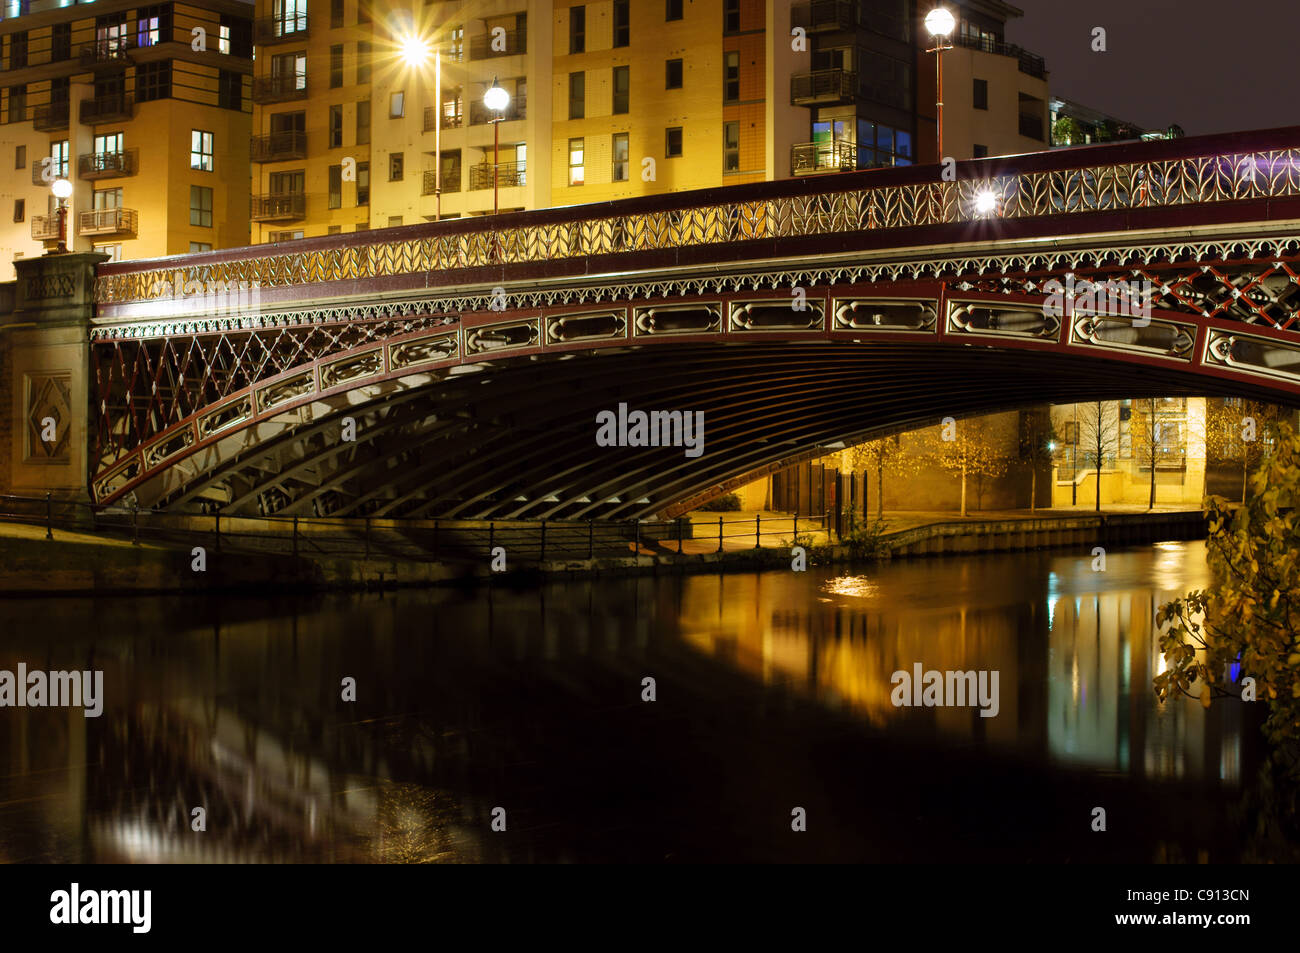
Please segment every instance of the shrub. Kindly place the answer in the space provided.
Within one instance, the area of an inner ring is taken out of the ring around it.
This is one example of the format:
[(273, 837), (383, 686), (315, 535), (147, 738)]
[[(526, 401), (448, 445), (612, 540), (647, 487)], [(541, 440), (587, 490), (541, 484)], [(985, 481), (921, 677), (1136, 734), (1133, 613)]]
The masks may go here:
[(699, 507), (700, 512), (736, 512), (742, 508), (742, 502), (740, 496), (735, 493), (727, 493), (712, 499)]

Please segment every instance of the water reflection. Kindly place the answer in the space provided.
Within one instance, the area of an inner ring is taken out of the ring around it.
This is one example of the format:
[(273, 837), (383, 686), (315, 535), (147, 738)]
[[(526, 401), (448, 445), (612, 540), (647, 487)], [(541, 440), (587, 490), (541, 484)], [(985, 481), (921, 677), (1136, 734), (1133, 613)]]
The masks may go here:
[[(1090, 556), (1027, 554), (906, 562), (846, 575), (818, 571), (579, 582), (521, 591), (421, 592), (311, 600), (139, 600), (0, 603), (0, 664), (105, 670), (105, 715), (11, 708), (0, 713), (0, 855), (10, 861), (257, 862), (746, 859), (908, 859), (922, 847), (947, 860), (956, 843), (986, 859), (1048, 859), (1069, 842), (1068, 857), (1150, 860), (1186, 827), (1197, 851), (1232, 842), (1221, 815), (1225, 796), (1239, 786), (1253, 748), (1238, 705), (1158, 704), (1149, 685), (1160, 659), (1151, 625), (1157, 605), (1174, 594), (1209, 585), (1202, 544), (1179, 543), (1108, 556), (1107, 572), (1092, 572)], [(925, 669), (1000, 672), (999, 715), (981, 719), (978, 707), (894, 707), (890, 676), (919, 662)], [(1080, 839), (1054, 804), (1093, 789), (1142, 804), (1144, 828), (1127, 840)], [(794, 846), (769, 819), (804, 803), (823, 825)], [(1165, 783), (1197, 787), (1178, 801), (1185, 816), (1156, 817), (1145, 798)], [(969, 782), (960, 810), (946, 796), (955, 770)], [(509, 836), (492, 830), (492, 810), (507, 809)], [(658, 680), (658, 702), (641, 700), (646, 675)], [(356, 702), (340, 699), (345, 676), (356, 680)], [(206, 831), (193, 831), (196, 806), (204, 808)], [(888, 783), (867, 767), (889, 764)]]

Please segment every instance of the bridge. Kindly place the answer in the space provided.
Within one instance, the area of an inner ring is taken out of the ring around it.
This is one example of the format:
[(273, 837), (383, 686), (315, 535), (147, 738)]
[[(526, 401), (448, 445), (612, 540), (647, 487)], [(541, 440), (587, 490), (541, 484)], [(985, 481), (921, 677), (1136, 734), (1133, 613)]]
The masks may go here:
[[(97, 267), (90, 324), (89, 494), (95, 503), (253, 514), (575, 520), (675, 514), (713, 493), (846, 442), (1034, 403), (1182, 394), (1237, 395), (1300, 404), (1300, 127), (1237, 134), (1081, 148), (940, 166), (881, 169), (423, 225)], [(689, 457), (680, 446), (596, 446), (597, 415), (620, 407), (704, 413), (703, 454)], [(1129, 309), (1047, 307), (1060, 285), (1151, 282), (1150, 318)]]

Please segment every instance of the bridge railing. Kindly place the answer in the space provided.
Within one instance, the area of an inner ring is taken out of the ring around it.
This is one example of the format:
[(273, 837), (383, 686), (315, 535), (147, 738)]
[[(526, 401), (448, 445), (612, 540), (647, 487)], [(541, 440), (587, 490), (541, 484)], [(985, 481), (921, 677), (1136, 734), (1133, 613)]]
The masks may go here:
[[(466, 562), (492, 559), (498, 547), (504, 551), (507, 569), (541, 562), (671, 553), (690, 555), (780, 547), (825, 540), (834, 529), (828, 516), (799, 516), (791, 514), (699, 514), (674, 520), (496, 520), (346, 518), (167, 513), (118, 507), (98, 507), (84, 502), (48, 497), (0, 495), (0, 522), (30, 527), (27, 533), (37, 538), (87, 541), (87, 536), (122, 544), (162, 546), (186, 551), (200, 545), (210, 552), (274, 554), (319, 559), (360, 559), (381, 558), (436, 562)], [(0, 528), (0, 535), (14, 530)]]
[[(434, 290), (468, 280), (455, 272), (489, 268), (503, 274), (510, 265), (536, 265), (551, 274), (586, 271), (586, 261), (614, 255), (646, 255), (662, 264), (665, 252), (690, 249), (693, 259), (735, 255), (716, 246), (1000, 220), (1050, 218), (1053, 235), (1085, 232), (1094, 225), (1083, 219), (1072, 225), (1068, 217), (1243, 200), (1300, 199), (1300, 127), (1251, 133), (1119, 144), (962, 162), (950, 181), (939, 166), (900, 167), (785, 180), (379, 230), (362, 236), (327, 236), (280, 245), (273, 254), (257, 247), (163, 259), (112, 263), (101, 266), (94, 293), (102, 318), (135, 313), (165, 316), (167, 301), (245, 281), (262, 289), (285, 288), (277, 300), (292, 301), (295, 287), (408, 275), (417, 280), (408, 287)], [(320, 288), (303, 287), (301, 294), (319, 296)]]

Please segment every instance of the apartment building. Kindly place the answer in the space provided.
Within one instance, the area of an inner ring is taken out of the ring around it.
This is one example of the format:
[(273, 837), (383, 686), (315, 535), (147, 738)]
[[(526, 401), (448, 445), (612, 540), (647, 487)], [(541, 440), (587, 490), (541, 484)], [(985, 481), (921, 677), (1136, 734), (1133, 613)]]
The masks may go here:
[[(933, 137), (933, 81), (927, 95), (923, 78), (933, 62), (920, 23), (928, 7), (916, 0), (474, 0), (257, 0), (257, 71), (253, 83), (253, 242), (268, 242), (512, 210), (589, 203), (651, 194), (913, 162), (927, 158), (918, 123)], [(1046, 73), (1041, 60), (1003, 43), (1002, 26), (1020, 11), (998, 0), (970, 0), (952, 6), (960, 27), (945, 61), (945, 86), (973, 98), (946, 108), (945, 121), (957, 157), (1046, 148)], [(483, 97), (495, 85), (509, 97), (500, 111), (487, 107)]]
[[(1023, 10), (1001, 0), (943, 0), (942, 4), (952, 13), (957, 24), (948, 42), (952, 48), (943, 50), (943, 154), (959, 160), (1042, 151), (1050, 146), (1048, 72), (1043, 57), (1005, 41), (1006, 22), (1024, 15)], [(919, 155), (922, 162), (937, 162), (936, 112), (936, 66), (933, 39), (927, 34), (921, 38), (918, 114), (921, 136)], [(930, 7), (922, 2), (921, 19)]]
[(13, 258), (36, 255), (59, 244), (60, 224), (51, 183), (64, 177), (73, 185), (66, 212), (67, 247), (78, 251), (100, 250), (117, 259), (151, 257), (242, 245), (248, 243), (248, 137), (251, 129), (252, 5), (234, 0), (149, 4), (111, 0), (77, 4), (62, 0), (4, 0), (0, 30), (0, 162), (13, 164), (0, 189), (0, 214), (11, 212), (0, 230), (0, 281), (13, 279)]

